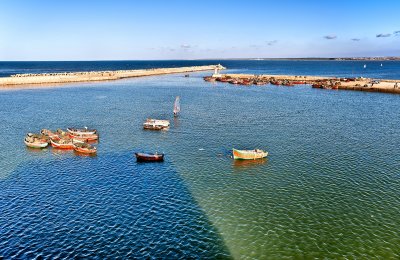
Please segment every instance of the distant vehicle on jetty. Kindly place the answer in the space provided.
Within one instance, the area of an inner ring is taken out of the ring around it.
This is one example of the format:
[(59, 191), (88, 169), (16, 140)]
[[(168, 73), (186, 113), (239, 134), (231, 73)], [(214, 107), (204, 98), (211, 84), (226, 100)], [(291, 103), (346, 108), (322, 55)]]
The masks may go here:
[(268, 152), (259, 149), (249, 150), (241, 150), (233, 149), (233, 158), (236, 159), (250, 160), (259, 159), (267, 157), (268, 153)]
[(145, 123), (144, 122), (143, 127), (144, 129), (153, 130), (164, 130), (169, 128), (170, 124), (169, 120), (165, 120), (151, 119), (147, 119)]
[(164, 155), (165, 154), (161, 153), (160, 154), (156, 152), (157, 153), (135, 153), (136, 158), (138, 162), (160, 162), (164, 161)]

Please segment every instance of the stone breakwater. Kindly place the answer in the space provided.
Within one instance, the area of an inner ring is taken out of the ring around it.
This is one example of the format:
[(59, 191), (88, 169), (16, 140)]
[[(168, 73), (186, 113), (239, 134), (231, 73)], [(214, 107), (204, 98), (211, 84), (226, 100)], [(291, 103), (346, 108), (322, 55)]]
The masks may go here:
[(149, 76), (158, 75), (178, 73), (185, 73), (201, 71), (226, 69), (220, 65), (208, 65), (206, 66), (193, 66), (189, 67), (167, 68), (144, 69), (134, 70), (99, 71), (81, 72), (55, 73), (31, 74), (17, 74), (6, 77), (0, 78), (0, 87), (18, 85), (40, 84), (59, 83), (87, 82), (92, 81), (97, 81), (114, 80), (133, 77)]
[(319, 76), (302, 76), (280, 75), (264, 75), (242, 74), (219, 74), (211, 76), (204, 77), (204, 80), (211, 82), (217, 81), (237, 85), (243, 85), (247, 86), (252, 85), (263, 85), (268, 84), (291, 87), (297, 85), (310, 85), (314, 88), (325, 89), (354, 90), (359, 91), (374, 92), (391, 93), (400, 94), (400, 80), (395, 80), (381, 79), (377, 80), (369, 78), (361, 78), (363, 77), (353, 78), (323, 77)]

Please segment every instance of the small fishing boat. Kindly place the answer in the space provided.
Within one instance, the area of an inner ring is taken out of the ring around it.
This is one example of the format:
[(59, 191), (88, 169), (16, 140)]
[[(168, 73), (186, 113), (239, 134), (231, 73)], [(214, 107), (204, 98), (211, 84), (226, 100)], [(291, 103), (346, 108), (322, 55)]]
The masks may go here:
[(162, 153), (135, 153), (135, 155), (137, 159), (138, 162), (162, 162), (164, 159), (164, 154)]
[(316, 84), (312, 84), (312, 88), (321, 88), (324, 86), (322, 84), (314, 83)]
[(229, 77), (221, 77), (217, 79), (218, 81), (223, 82), (227, 82), (228, 83), (232, 81), (233, 79)]
[(177, 117), (179, 112), (180, 112), (180, 98), (181, 97), (177, 96), (174, 103), (174, 110), (173, 108), (174, 117)]
[(268, 153), (268, 152), (259, 149), (249, 150), (241, 150), (233, 149), (233, 158), (236, 159), (243, 159), (245, 160), (250, 159), (254, 160), (255, 159), (259, 159), (267, 157)]
[(255, 81), (255, 83), (253, 84), (258, 85), (264, 85), (268, 83), (264, 81)]
[(59, 134), (58, 136), (57, 132), (53, 132), (50, 130), (46, 129), (42, 129), (40, 133), (45, 136), (47, 136), (51, 139), (58, 140), (60, 139)]
[(282, 84), (284, 86), (290, 86), (288, 87), (293, 86), (295, 85), (289, 82)]
[(41, 138), (40, 135), (39, 135), (28, 133), (24, 140), (25, 145), (31, 148), (44, 148), (48, 146), (48, 140), (46, 139)]
[(215, 82), (216, 80), (216, 78), (215, 77), (207, 76), (203, 78), (205, 81), (210, 82)]
[(144, 129), (153, 130), (161, 130), (168, 129), (170, 125), (170, 124), (169, 120), (165, 120), (151, 119), (147, 119), (145, 123), (144, 122), (143, 127)]
[(275, 85), (280, 85), (283, 83), (279, 81), (271, 81), (270, 84)]
[[(65, 138), (60, 138), (62, 139), (55, 140), (51, 139), (51, 143), (52, 147), (59, 149), (74, 149), (74, 145), (76, 141), (73, 140), (75, 139)], [(80, 141), (78, 141), (76, 142), (82, 143), (84, 143)]]
[(98, 136), (97, 134), (73, 134), (69, 133), (69, 137), (75, 140), (83, 141), (86, 142), (90, 142), (97, 141), (99, 137)]
[(82, 143), (73, 142), (73, 148), (76, 152), (84, 154), (88, 154), (92, 155), (97, 153), (97, 148), (87, 143), (81, 142)]
[(293, 81), (290, 83), (295, 84), (306, 84), (306, 82), (304, 81)]
[(97, 134), (97, 130), (95, 129), (89, 129), (86, 127), (85, 127), (81, 129), (75, 128), (67, 128), (68, 133), (75, 135), (90, 135)]
[(243, 80), (239, 83), (239, 84), (247, 86), (251, 85), (254, 83), (252, 81), (245, 79)]

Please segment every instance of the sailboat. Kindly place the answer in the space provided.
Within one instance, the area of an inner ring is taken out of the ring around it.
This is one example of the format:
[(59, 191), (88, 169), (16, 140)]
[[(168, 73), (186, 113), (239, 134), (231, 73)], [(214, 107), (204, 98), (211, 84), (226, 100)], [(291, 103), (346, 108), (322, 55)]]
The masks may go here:
[(365, 63), (363, 67), (364, 67), (364, 70), (367, 66)]
[(180, 112), (180, 98), (181, 97), (177, 96), (174, 103), (174, 107), (173, 112), (175, 117), (177, 117), (179, 112)]

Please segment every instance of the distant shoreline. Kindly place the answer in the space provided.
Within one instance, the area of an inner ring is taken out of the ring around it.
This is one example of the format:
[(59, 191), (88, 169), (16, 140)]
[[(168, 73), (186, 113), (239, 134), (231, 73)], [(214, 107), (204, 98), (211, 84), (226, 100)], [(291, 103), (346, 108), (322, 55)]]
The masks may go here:
[[(342, 57), (332, 58), (312, 57), (309, 57), (305, 58), (228, 58), (214, 59), (217, 60), (244, 60), (255, 61), (260, 60), (260, 61), (264, 60), (268, 61), (272, 60), (272, 61), (276, 60), (277, 61), (287, 60), (294, 61), (303, 61), (301, 60), (308, 61), (400, 61), (400, 57)], [(199, 60), (215, 60), (213, 59), (196, 59)]]

